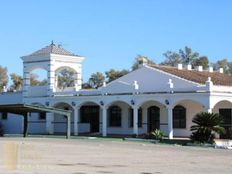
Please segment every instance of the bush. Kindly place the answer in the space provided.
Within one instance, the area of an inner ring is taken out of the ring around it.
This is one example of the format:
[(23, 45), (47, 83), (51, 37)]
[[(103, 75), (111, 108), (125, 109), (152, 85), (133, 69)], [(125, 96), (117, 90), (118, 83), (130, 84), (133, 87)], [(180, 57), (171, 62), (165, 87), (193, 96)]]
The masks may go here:
[(193, 119), (192, 122), (196, 124), (192, 126), (191, 127), (191, 131), (193, 131), (191, 137), (191, 138), (194, 142), (205, 143), (214, 143), (215, 133), (224, 133), (225, 131), (225, 130), (221, 125), (223, 122), (223, 118), (218, 114), (213, 113), (201, 112), (202, 113), (198, 113)]
[(153, 138), (157, 140), (162, 140), (164, 136), (164, 134), (161, 130), (157, 129), (155, 130), (150, 133), (152, 137)]
[(3, 136), (4, 135), (3, 126), (1, 122), (0, 123), (0, 136)]

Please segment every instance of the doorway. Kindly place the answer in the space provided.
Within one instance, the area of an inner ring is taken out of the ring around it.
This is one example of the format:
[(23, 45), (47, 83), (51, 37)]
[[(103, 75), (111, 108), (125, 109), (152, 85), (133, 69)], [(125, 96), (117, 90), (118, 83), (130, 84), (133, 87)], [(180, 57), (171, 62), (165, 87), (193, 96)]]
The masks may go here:
[(99, 106), (95, 106), (89, 105), (91, 106), (82, 106), (80, 110), (81, 122), (82, 123), (89, 123), (90, 125), (90, 133), (94, 133), (99, 132), (99, 110), (100, 110)]
[(156, 106), (152, 106), (148, 108), (147, 113), (148, 113), (147, 116), (148, 124), (147, 129), (148, 127), (148, 132), (154, 131), (156, 129), (160, 129), (160, 108)]

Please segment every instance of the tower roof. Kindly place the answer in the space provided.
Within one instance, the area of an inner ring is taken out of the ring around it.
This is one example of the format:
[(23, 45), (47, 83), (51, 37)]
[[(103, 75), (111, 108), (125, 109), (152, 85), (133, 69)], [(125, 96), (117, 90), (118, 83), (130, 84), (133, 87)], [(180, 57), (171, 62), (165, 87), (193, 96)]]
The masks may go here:
[(75, 54), (70, 52), (63, 48), (59, 45), (58, 46), (56, 45), (52, 42), (51, 44), (41, 49), (36, 51), (29, 55), (30, 56), (37, 56), (51, 54), (65, 55), (70, 56), (78, 56), (80, 55), (75, 55)]

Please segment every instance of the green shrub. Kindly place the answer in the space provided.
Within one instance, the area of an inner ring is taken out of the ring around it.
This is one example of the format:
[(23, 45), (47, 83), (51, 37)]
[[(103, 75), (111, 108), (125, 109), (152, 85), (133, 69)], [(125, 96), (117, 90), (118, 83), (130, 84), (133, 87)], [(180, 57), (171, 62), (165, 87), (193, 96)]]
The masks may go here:
[(191, 128), (192, 133), (191, 138), (194, 142), (205, 143), (214, 143), (215, 133), (224, 133), (225, 131), (225, 129), (220, 125), (223, 123), (223, 119), (219, 114), (213, 113), (212, 113), (203, 112), (199, 113), (194, 117), (192, 121), (194, 124)]
[(157, 140), (162, 140), (164, 136), (164, 134), (161, 130), (157, 129), (155, 130), (150, 133), (152, 137), (153, 138)]

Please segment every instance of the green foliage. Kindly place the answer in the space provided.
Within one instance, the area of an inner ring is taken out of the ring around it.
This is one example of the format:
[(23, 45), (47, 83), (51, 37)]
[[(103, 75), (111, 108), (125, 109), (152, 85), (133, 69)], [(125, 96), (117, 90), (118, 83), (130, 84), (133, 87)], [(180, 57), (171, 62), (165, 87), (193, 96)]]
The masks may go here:
[(164, 134), (161, 130), (157, 129), (155, 130), (150, 133), (152, 138), (156, 139), (157, 140), (162, 140), (164, 136)]
[(183, 64), (188, 65), (188, 64), (192, 64), (192, 62), (199, 58), (199, 53), (197, 52), (193, 52), (191, 48), (186, 46), (183, 51), (182, 49), (179, 50), (179, 54), (182, 60)]
[(161, 63), (161, 65), (176, 66), (178, 64), (182, 63), (182, 60), (179, 54), (175, 52), (170, 51), (168, 51), (164, 53), (163, 52), (163, 56), (166, 58), (164, 62)]
[(122, 70), (118, 70), (112, 69), (110, 70), (106, 72), (105, 71), (106, 77), (108, 82), (110, 82), (119, 78), (129, 73), (129, 71), (124, 69)]
[(225, 129), (220, 125), (223, 123), (223, 119), (219, 114), (213, 113), (202, 112), (200, 113), (199, 113), (194, 117), (192, 121), (194, 124), (191, 128), (192, 133), (191, 138), (193, 141), (203, 143), (213, 143), (213, 141), (215, 137), (214, 133), (218, 133), (220, 134), (225, 132)]
[(11, 75), (10, 73), (10, 77), (13, 83), (10, 88), (12, 92), (13, 91), (15, 90), (16, 91), (22, 90), (23, 78), (19, 75), (15, 74), (17, 73), (12, 73)]
[(33, 86), (43, 86), (47, 84), (47, 80), (46, 79), (42, 80), (43, 81), (38, 80), (38, 75), (33, 73), (31, 73), (30, 76), (30, 85)]
[(137, 68), (138, 70), (139, 64), (140, 59), (145, 59), (146, 60), (148, 64), (155, 64), (155, 62), (147, 57), (142, 55), (137, 55), (135, 58), (134, 62), (132, 66), (132, 71), (136, 70)]
[(58, 87), (63, 89), (68, 87), (72, 87), (74, 86), (75, 78), (75, 71), (74, 71), (70, 69), (66, 68), (58, 72), (57, 77), (58, 75)]
[(199, 53), (197, 52), (193, 52), (191, 48), (186, 46), (184, 49), (179, 49), (179, 52), (177, 53), (172, 51), (168, 51), (163, 54), (165, 58), (166, 58), (164, 62), (161, 63), (161, 65), (162, 65), (177, 66), (175, 65), (182, 63), (180, 64), (188, 65), (186, 64), (191, 64), (199, 58)]
[(1, 66), (0, 67), (0, 92), (4, 91), (3, 90), (3, 87), (6, 86), (7, 86), (8, 82), (7, 68), (5, 68)]
[(89, 84), (91, 88), (97, 88), (103, 85), (104, 80), (105, 82), (105, 77), (102, 73), (98, 72), (94, 73), (93, 73), (89, 79)]
[(200, 57), (196, 59), (192, 62), (193, 67), (200, 66), (204, 67), (203, 68), (203, 69), (207, 69), (208, 67), (209, 61), (207, 56), (203, 56), (201, 57)]
[(218, 60), (216, 63), (212, 64), (214, 68), (214, 69), (218, 70), (219, 68), (223, 68), (225, 74), (227, 74), (232, 75), (232, 62), (231, 62), (226, 59), (220, 59), (222, 60)]

